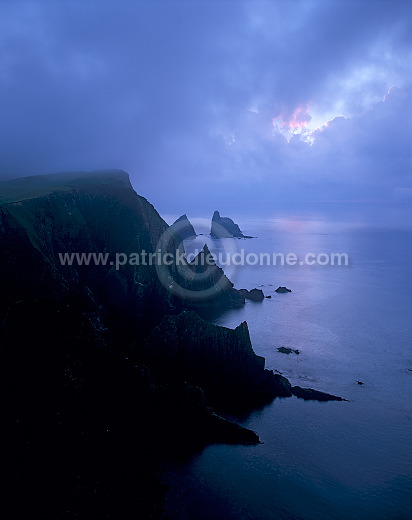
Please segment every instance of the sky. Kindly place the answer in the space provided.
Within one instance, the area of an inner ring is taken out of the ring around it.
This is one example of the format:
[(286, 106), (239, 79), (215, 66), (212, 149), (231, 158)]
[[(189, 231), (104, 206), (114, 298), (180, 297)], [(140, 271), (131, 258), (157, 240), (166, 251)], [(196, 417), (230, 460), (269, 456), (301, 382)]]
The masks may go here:
[(160, 210), (183, 212), (205, 207), (258, 209), (287, 203), (348, 201), (369, 202), (412, 202), (412, 1), (394, 0), (188, 0), (93, 1), (89, 0), (39, 1), (0, 0), (0, 178), (65, 171), (116, 168), (128, 171), (136, 191), (146, 197)]

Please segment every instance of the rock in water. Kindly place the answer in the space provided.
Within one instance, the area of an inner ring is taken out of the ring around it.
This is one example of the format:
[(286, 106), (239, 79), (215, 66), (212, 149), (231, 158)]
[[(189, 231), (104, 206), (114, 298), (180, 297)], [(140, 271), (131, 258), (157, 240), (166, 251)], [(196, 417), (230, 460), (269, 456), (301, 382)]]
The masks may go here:
[(298, 355), (300, 354), (300, 351), (297, 349), (290, 348), (284, 347), (280, 347), (277, 349), (280, 353), (289, 354), (294, 353)]
[(231, 238), (235, 237), (240, 238), (252, 238), (244, 235), (243, 235), (239, 227), (233, 220), (228, 217), (221, 217), (219, 211), (215, 211), (212, 218), (211, 229), (211, 236), (214, 238)]
[(184, 214), (177, 219), (172, 225), (177, 235), (179, 236), (184, 240), (190, 238), (196, 237), (196, 233), (193, 227), (186, 214)]
[(239, 291), (243, 294), (245, 298), (250, 300), (253, 301), (262, 301), (265, 297), (263, 291), (260, 289), (253, 288), (255, 289), (250, 290), (250, 291), (246, 289), (240, 289)]
[(309, 388), (304, 388), (297, 386), (293, 386), (291, 389), (292, 394), (299, 398), (306, 400), (329, 401), (333, 400), (334, 401), (346, 401), (341, 397), (337, 396)]
[(285, 293), (292, 292), (291, 290), (286, 287), (282, 286), (279, 286), (275, 291), (275, 292), (280, 293)]

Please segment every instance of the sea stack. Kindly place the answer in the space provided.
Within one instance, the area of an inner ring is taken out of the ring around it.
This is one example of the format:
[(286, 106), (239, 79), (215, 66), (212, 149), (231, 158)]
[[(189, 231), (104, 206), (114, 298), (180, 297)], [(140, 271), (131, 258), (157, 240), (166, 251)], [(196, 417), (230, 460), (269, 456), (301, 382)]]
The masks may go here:
[(178, 236), (182, 238), (182, 240), (195, 237), (196, 233), (193, 227), (186, 214), (184, 214), (177, 219), (172, 225), (172, 227), (175, 231)]
[(230, 308), (238, 308), (244, 305), (245, 301), (245, 296), (242, 291), (235, 289), (233, 284), (227, 277), (222, 269), (216, 264), (212, 254), (205, 243), (201, 252), (191, 261), (186, 264), (182, 279), (176, 274), (176, 281), (183, 290), (182, 299), (183, 302), (186, 294), (188, 299), (187, 305), (196, 308), (204, 306), (209, 306), (211, 301), (218, 306), (226, 306)]
[(219, 211), (215, 211), (212, 218), (211, 229), (211, 236), (214, 238), (251, 238), (244, 235), (237, 224), (233, 220), (228, 217), (221, 217)]
[(284, 286), (279, 286), (275, 291), (275, 292), (280, 293), (285, 293), (292, 292), (291, 290)]

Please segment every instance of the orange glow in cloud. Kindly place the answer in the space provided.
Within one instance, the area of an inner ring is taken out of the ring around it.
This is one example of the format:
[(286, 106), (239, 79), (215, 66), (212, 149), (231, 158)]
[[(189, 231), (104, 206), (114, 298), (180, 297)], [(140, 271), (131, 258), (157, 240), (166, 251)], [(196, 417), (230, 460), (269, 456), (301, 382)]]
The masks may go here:
[(309, 112), (309, 108), (310, 104), (305, 104), (297, 107), (290, 116), (283, 112), (272, 119), (272, 126), (289, 142), (295, 134), (300, 136), (300, 140), (310, 145), (314, 143), (317, 135), (328, 127), (336, 118), (346, 117), (342, 115), (338, 115), (331, 117), (330, 113), (319, 114), (315, 113), (312, 118)]
[(311, 119), (311, 117), (308, 112), (308, 107), (306, 106), (304, 107), (297, 107), (293, 113), (292, 116), (291, 120), (289, 122), (289, 127), (292, 128), (301, 128), (307, 125)]
[(308, 112), (308, 105), (298, 106), (294, 111), (291, 116), (288, 117), (285, 113), (281, 113), (276, 117), (272, 119), (272, 123), (275, 128), (289, 141), (294, 134), (299, 134), (303, 133), (306, 129), (307, 124), (310, 122), (311, 118), (310, 114)]

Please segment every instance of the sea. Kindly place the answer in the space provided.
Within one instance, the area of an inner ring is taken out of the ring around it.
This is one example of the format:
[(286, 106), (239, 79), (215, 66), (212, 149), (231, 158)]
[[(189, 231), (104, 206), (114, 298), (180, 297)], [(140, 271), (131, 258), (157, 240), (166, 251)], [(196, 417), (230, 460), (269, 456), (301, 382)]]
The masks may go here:
[[(207, 243), (213, 253), (244, 250), (244, 254), (276, 253), (293, 254), (299, 259), (296, 265), (268, 265), (250, 264), (223, 267), (238, 289), (261, 288), (267, 298), (260, 302), (247, 301), (243, 308), (228, 310), (214, 317), (216, 325), (233, 328), (246, 320), (255, 353), (266, 358), (266, 367), (284, 375), (295, 385), (312, 388), (347, 398), (344, 402), (305, 401), (296, 397), (275, 399), (272, 403), (246, 416), (232, 418), (258, 433), (262, 443), (255, 446), (213, 444), (191, 458), (168, 467), (163, 479), (167, 489), (164, 518), (174, 520), (412, 520), (412, 206), (405, 204), (376, 204), (342, 203), (279, 208), (267, 215), (251, 216), (242, 213), (229, 215), (251, 239), (210, 239), (210, 217), (189, 215), (199, 236), (185, 242), (186, 252), (195, 251)], [(331, 253), (346, 253), (348, 265), (330, 265), (325, 261)], [(322, 265), (307, 265), (303, 260), (308, 253), (320, 255)], [(292, 291), (281, 295), (275, 291), (278, 286), (285, 286)], [(278, 347), (297, 349), (299, 353), (280, 353)]]

